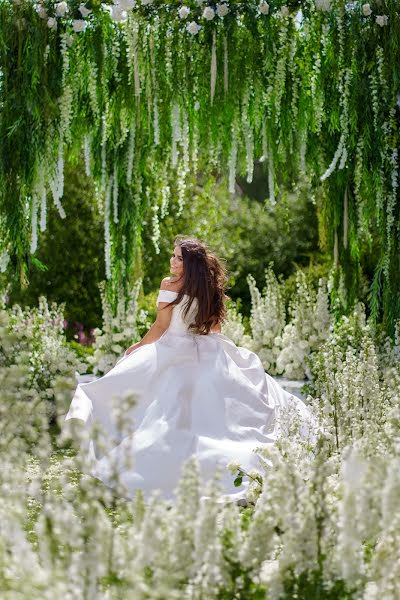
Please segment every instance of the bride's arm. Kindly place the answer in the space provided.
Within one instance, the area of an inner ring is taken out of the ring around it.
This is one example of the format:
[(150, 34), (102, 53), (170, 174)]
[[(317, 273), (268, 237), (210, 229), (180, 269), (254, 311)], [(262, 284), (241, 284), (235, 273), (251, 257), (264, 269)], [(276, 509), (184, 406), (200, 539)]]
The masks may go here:
[(171, 320), (173, 306), (168, 306), (168, 302), (159, 302), (157, 308), (157, 316), (155, 321), (143, 338), (138, 342), (129, 347), (124, 354), (126, 355), (130, 354), (134, 350), (144, 345), (152, 343), (158, 340), (168, 328)]

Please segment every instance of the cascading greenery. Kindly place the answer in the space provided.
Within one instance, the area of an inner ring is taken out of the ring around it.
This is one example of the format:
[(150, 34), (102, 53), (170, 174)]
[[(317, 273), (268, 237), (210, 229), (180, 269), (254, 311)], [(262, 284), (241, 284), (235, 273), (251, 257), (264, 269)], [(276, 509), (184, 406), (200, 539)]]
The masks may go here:
[(115, 0), (113, 5), (96, 0), (60, 2), (49, 0), (0, 0), (0, 222), (1, 232), (0, 267), (5, 268), (8, 258), (24, 279), (37, 245), (38, 231), (46, 228), (46, 202), (50, 191), (62, 217), (63, 155), (84, 159), (86, 171), (97, 181), (97, 207), (104, 215), (106, 269), (111, 291), (118, 290), (122, 280), (128, 288), (128, 277), (140, 239), (141, 223), (146, 210), (151, 210), (156, 236), (158, 219), (167, 213), (170, 196), (178, 198), (180, 210), (188, 200), (198, 171), (226, 173), (230, 191), (234, 191), (236, 173), (245, 173), (251, 182), (255, 160), (261, 158), (267, 165), (269, 184), (266, 194), (274, 204), (279, 184), (287, 185), (306, 177), (318, 191), (321, 243), (332, 253), (337, 279), (347, 283), (350, 305), (358, 285), (361, 257), (373, 253), (373, 274), (369, 304), (374, 318), (384, 318), (389, 328), (400, 317), (398, 151), (400, 48), (400, 14), (397, 1), (377, 0), (368, 4), (338, 0), (276, 0), (256, 2), (177, 2)]

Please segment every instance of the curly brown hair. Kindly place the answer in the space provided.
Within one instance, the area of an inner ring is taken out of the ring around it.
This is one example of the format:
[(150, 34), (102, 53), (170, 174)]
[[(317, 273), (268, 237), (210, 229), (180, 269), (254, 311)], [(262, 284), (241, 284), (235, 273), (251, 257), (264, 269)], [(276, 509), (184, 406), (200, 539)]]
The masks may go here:
[(222, 322), (226, 316), (226, 302), (228, 298), (225, 293), (227, 279), (226, 270), (221, 260), (210, 251), (205, 244), (195, 238), (179, 236), (174, 240), (174, 246), (180, 246), (183, 260), (183, 282), (176, 299), (171, 304), (179, 304), (185, 295), (189, 297), (182, 314), (185, 318), (196, 298), (198, 302), (198, 308), (195, 320), (189, 327), (195, 333), (207, 335), (212, 327)]

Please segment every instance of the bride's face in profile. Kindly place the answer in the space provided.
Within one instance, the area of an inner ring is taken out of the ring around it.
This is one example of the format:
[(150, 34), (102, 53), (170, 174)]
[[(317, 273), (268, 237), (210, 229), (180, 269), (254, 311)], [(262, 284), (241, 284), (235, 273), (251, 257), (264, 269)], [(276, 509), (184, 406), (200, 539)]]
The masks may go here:
[(183, 260), (181, 248), (179, 246), (175, 246), (174, 249), (173, 253), (170, 260), (170, 272), (178, 277), (180, 277), (183, 273)]

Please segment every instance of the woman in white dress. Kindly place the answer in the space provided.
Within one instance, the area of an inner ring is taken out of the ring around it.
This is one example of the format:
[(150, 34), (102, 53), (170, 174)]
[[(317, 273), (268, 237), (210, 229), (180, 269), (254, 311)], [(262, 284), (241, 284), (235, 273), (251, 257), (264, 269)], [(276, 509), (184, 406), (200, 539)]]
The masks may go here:
[[(78, 385), (66, 419), (81, 419), (88, 429), (101, 428), (103, 443), (91, 432), (89, 440), (89, 454), (91, 462), (91, 474), (110, 486), (122, 485), (126, 495), (133, 498), (136, 490), (141, 489), (146, 497), (157, 489), (165, 499), (172, 499), (185, 462), (193, 457), (198, 463), (202, 484), (212, 479), (218, 467), (223, 495), (227, 500), (242, 497), (246, 484), (237, 489), (226, 465), (235, 460), (246, 470), (260, 469), (260, 461), (254, 449), (275, 443), (279, 432), (279, 416), (289, 403), (294, 403), (303, 419), (311, 417), (303, 402), (287, 393), (265, 372), (258, 356), (245, 348), (238, 347), (221, 332), (221, 323), (225, 316), (225, 271), (220, 261), (201, 243), (194, 239), (176, 238), (170, 264), (172, 276), (162, 280), (157, 302), (157, 319), (143, 339), (128, 348), (125, 354), (106, 375), (89, 383)], [(116, 402), (122, 409), (122, 417), (115, 412)], [(130, 394), (134, 396), (134, 405), (126, 401)], [(123, 426), (133, 422), (133, 428)]]

